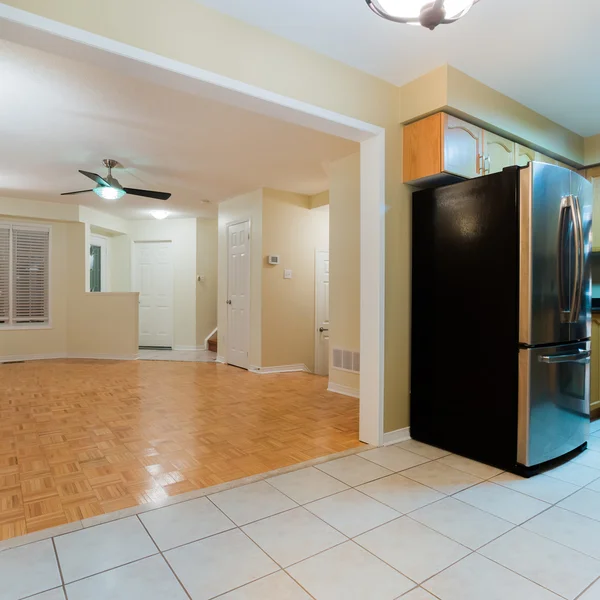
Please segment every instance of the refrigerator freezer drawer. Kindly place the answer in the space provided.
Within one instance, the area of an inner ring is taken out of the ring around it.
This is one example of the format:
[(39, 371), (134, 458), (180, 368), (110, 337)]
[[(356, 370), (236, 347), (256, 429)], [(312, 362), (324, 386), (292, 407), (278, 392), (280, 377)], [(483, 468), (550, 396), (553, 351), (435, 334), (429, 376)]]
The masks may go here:
[(563, 455), (580, 446), (587, 440), (589, 432), (590, 362), (590, 342), (582, 342), (541, 348), (519, 349), (519, 406), (517, 462), (526, 467), (534, 466)]

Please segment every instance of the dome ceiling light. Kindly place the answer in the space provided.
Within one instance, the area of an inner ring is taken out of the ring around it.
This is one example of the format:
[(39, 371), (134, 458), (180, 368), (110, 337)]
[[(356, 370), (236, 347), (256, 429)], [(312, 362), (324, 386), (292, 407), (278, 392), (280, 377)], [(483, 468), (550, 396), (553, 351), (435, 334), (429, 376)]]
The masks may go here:
[(379, 16), (391, 21), (415, 25), (421, 25), (432, 30), (440, 24), (450, 24), (463, 17), (478, 0), (436, 0), (432, 1), (418, 0), (366, 0), (367, 5)]

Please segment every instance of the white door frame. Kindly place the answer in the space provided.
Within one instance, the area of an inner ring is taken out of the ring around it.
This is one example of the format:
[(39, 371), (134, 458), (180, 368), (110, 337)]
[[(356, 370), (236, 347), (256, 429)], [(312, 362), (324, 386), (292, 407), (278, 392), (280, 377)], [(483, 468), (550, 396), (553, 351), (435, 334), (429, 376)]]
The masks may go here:
[[(226, 270), (227, 284), (227, 300), (229, 300), (229, 227), (247, 222), (250, 238), (248, 241), (248, 312), (247, 316), (248, 336), (248, 354), (250, 349), (251, 324), (250, 319), (251, 314), (252, 282), (251, 245), (252, 237), (252, 222), (251, 217), (227, 222), (226, 227), (225, 226), (227, 243), (227, 266)], [(229, 362), (230, 321), (229, 322), (230, 313), (228, 305), (227, 312), (227, 334), (224, 357), (226, 362)], [(248, 370), (250, 370), (250, 358), (248, 355)]]
[(319, 349), (320, 344), (319, 343), (320, 335), (319, 337), (318, 326), (319, 324), (318, 319), (318, 287), (317, 283), (318, 269), (318, 259), (319, 253), (324, 252), (329, 252), (329, 250), (319, 249), (315, 249), (315, 256), (314, 260), (315, 264), (315, 316), (314, 339), (314, 373), (317, 373), (317, 366), (319, 362), (318, 359), (320, 354)]
[[(171, 244), (171, 250), (170, 254), (172, 263), (173, 280), (172, 301), (172, 312), (171, 316), (172, 330), (172, 348), (175, 349), (175, 279), (175, 266), (173, 258), (173, 240), (156, 240), (140, 239), (140, 240), (131, 240), (130, 267), (130, 288), (132, 291), (136, 291), (136, 269), (137, 265), (136, 254), (136, 245), (142, 243), (167, 243)], [(139, 344), (139, 331), (138, 333), (138, 346)]]
[(0, 3), (0, 27), (4, 38), (23, 42), (42, 50), (64, 55), (74, 55), (121, 72), (205, 97), (337, 136), (360, 142), (361, 188), (361, 257), (360, 261), (361, 277), (360, 297), (361, 307), (360, 332), (361, 368), (360, 385), (360, 415), (359, 438), (363, 441), (377, 446), (383, 443), (384, 381), (385, 219), (385, 129), (369, 123), (178, 61), (59, 22)]

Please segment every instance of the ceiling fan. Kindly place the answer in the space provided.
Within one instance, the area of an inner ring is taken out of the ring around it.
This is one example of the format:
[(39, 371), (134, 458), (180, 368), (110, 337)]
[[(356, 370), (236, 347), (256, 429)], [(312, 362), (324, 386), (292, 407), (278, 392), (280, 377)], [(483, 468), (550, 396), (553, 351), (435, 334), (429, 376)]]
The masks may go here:
[(60, 195), (72, 195), (86, 193), (92, 191), (102, 198), (108, 200), (117, 200), (126, 194), (136, 195), (161, 200), (166, 200), (170, 198), (171, 193), (159, 192), (126, 187), (121, 186), (117, 179), (112, 176), (112, 169), (116, 167), (119, 163), (115, 160), (111, 159), (104, 159), (103, 164), (108, 170), (108, 175), (104, 178), (97, 174), (81, 170), (79, 172), (97, 183), (97, 187), (92, 189), (63, 193)]

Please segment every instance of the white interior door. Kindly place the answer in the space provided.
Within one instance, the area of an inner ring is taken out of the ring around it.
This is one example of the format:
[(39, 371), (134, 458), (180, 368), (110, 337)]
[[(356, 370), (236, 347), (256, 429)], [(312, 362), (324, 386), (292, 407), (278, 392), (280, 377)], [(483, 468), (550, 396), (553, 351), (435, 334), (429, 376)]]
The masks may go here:
[(316, 320), (315, 374), (327, 376), (329, 373), (329, 325), (330, 321), (329, 312), (329, 251), (316, 251), (316, 267), (315, 271), (316, 279), (315, 285), (316, 293)]
[(228, 299), (227, 363), (247, 369), (249, 365), (250, 311), (250, 268), (249, 255), (250, 243), (249, 239), (250, 225), (249, 221), (228, 225)]
[(171, 242), (135, 242), (134, 247), (134, 291), (139, 291), (139, 347), (172, 347), (173, 343), (173, 270)]

